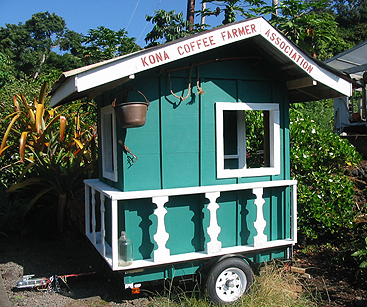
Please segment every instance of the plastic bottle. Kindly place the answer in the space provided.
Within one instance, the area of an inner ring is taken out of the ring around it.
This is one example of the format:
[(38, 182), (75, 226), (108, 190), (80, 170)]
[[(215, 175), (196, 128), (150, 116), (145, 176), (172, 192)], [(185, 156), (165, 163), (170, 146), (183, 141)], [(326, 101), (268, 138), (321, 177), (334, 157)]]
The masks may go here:
[(125, 231), (122, 231), (121, 234), (120, 238), (118, 240), (118, 265), (121, 266), (128, 266), (132, 264), (133, 260), (133, 253), (132, 242), (127, 236)]

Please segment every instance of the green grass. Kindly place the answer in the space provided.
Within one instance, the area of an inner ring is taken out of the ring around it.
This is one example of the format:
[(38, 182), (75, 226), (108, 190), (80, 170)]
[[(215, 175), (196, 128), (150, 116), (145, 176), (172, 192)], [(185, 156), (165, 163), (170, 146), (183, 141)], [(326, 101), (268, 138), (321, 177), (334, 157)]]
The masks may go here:
[[(274, 306), (281, 307), (314, 307), (318, 306), (316, 298), (305, 287), (302, 283), (302, 279), (300, 279), (293, 273), (284, 271), (284, 267), (279, 267), (274, 264), (270, 264), (263, 267), (260, 271), (260, 275), (255, 277), (255, 281), (250, 292), (246, 294), (238, 301), (234, 303), (226, 305), (236, 307), (244, 306), (249, 307), (270, 307)], [(190, 292), (186, 292), (176, 287), (171, 287), (166, 294), (155, 297), (150, 306), (168, 307), (209, 307), (213, 306), (209, 300), (200, 293), (199, 289)], [(303, 290), (301, 293), (297, 293), (296, 289), (302, 286)]]

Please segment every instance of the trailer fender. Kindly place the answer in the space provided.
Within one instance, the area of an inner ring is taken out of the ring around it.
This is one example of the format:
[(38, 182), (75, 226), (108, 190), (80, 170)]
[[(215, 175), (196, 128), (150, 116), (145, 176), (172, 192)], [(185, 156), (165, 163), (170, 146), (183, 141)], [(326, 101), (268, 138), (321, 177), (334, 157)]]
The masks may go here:
[(228, 258), (232, 258), (235, 257), (246, 261), (251, 268), (253, 272), (255, 275), (259, 275), (259, 270), (258, 265), (255, 264), (255, 263), (245, 256), (241, 254), (228, 254), (220, 256), (211, 258), (207, 261), (198, 269), (197, 274), (197, 279), (198, 281), (201, 286), (202, 282), (207, 276), (211, 268), (219, 262)]

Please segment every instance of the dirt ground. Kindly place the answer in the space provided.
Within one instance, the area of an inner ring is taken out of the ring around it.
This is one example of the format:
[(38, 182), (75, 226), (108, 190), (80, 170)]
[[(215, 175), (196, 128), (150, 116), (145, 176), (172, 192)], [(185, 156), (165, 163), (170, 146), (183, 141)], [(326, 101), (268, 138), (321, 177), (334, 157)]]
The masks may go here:
[(303, 278), (305, 279), (304, 287), (304, 291), (309, 291), (316, 298), (321, 301), (319, 305), (328, 307), (345, 306), (367, 307), (367, 290), (366, 277), (360, 276), (366, 272), (359, 274), (356, 267), (346, 267), (338, 263), (337, 259), (340, 253), (338, 248), (331, 246), (328, 248), (318, 248), (314, 251), (310, 250), (304, 252), (304, 249), (298, 249), (296, 245), (293, 261), (294, 266), (306, 269), (306, 273)]
[[(41, 237), (2, 241), (0, 245), (0, 273), (4, 282), (11, 306), (135, 306), (144, 307), (149, 305), (154, 306), (153, 296), (151, 292), (146, 292), (138, 297), (130, 297), (123, 290), (122, 284), (116, 276), (112, 275), (111, 271), (94, 248), (82, 234), (68, 234), (63, 236), (46, 238)], [(354, 272), (347, 268), (339, 266), (331, 260), (338, 251), (333, 248), (322, 250), (303, 252), (306, 250), (296, 248), (293, 265), (305, 268), (310, 277), (300, 277), (306, 279), (306, 290), (311, 292), (322, 301), (319, 306), (333, 307), (338, 306), (367, 306), (367, 290), (366, 285), (356, 283)], [(66, 291), (59, 293), (43, 291), (18, 291), (14, 288), (23, 275), (35, 274), (36, 277), (48, 277), (56, 275), (87, 273), (89, 272), (97, 272), (79, 280), (69, 279), (70, 294)]]
[[(143, 295), (138, 298), (132, 298), (126, 294), (120, 281), (111, 271), (94, 248), (82, 234), (68, 234), (64, 236), (28, 238), (13, 240), (7, 240), (0, 242), (0, 271), (11, 306), (147, 306), (149, 302), (149, 295)], [(77, 279), (69, 278), (68, 283), (71, 293), (65, 287), (63, 293), (56, 293), (52, 291), (18, 290), (14, 288), (23, 275), (35, 274), (35, 277), (50, 277), (54, 275), (80, 274), (81, 273), (94, 273)]]

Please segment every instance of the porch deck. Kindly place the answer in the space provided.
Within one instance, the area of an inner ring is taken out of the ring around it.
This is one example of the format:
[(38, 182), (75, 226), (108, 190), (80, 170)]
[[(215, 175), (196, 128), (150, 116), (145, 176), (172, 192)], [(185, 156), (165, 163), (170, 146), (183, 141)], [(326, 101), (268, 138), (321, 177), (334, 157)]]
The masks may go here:
[[(197, 260), (227, 254), (242, 253), (270, 248), (295, 245), (297, 239), (297, 196), (295, 180), (284, 180), (247, 183), (225, 185), (205, 186), (200, 187), (123, 192), (103, 183), (97, 179), (85, 180), (85, 214), (86, 235), (113, 270), (128, 270), (192, 260)], [(202, 194), (210, 201), (206, 208), (209, 215), (209, 227), (205, 230), (210, 239), (207, 243), (204, 251), (184, 253), (172, 255), (166, 245), (170, 234), (166, 231), (165, 218), (167, 212), (165, 205), (172, 196), (185, 195)], [(149, 259), (135, 260), (132, 265), (125, 267), (119, 267), (118, 262), (118, 211), (119, 201), (138, 199), (151, 198), (156, 207), (154, 214), (157, 219), (157, 226), (156, 233), (153, 237), (157, 247), (153, 253), (153, 257)], [(222, 242), (217, 239), (222, 229), (218, 224), (217, 211), (219, 207), (217, 200), (223, 192), (250, 190), (257, 197), (253, 200), (257, 210), (254, 224), (257, 234), (253, 239), (253, 244), (227, 247), (222, 247)], [(291, 187), (291, 205), (290, 238), (269, 241), (267, 235), (263, 232), (268, 222), (264, 219), (263, 206), (265, 202), (263, 196), (264, 188)], [(105, 223), (106, 215), (105, 202), (108, 198), (111, 203), (111, 226), (111, 245), (106, 242), (106, 227)], [(100, 213), (96, 214), (97, 208), (97, 193), (100, 199), (99, 209)], [(97, 222), (97, 215), (101, 216)]]

